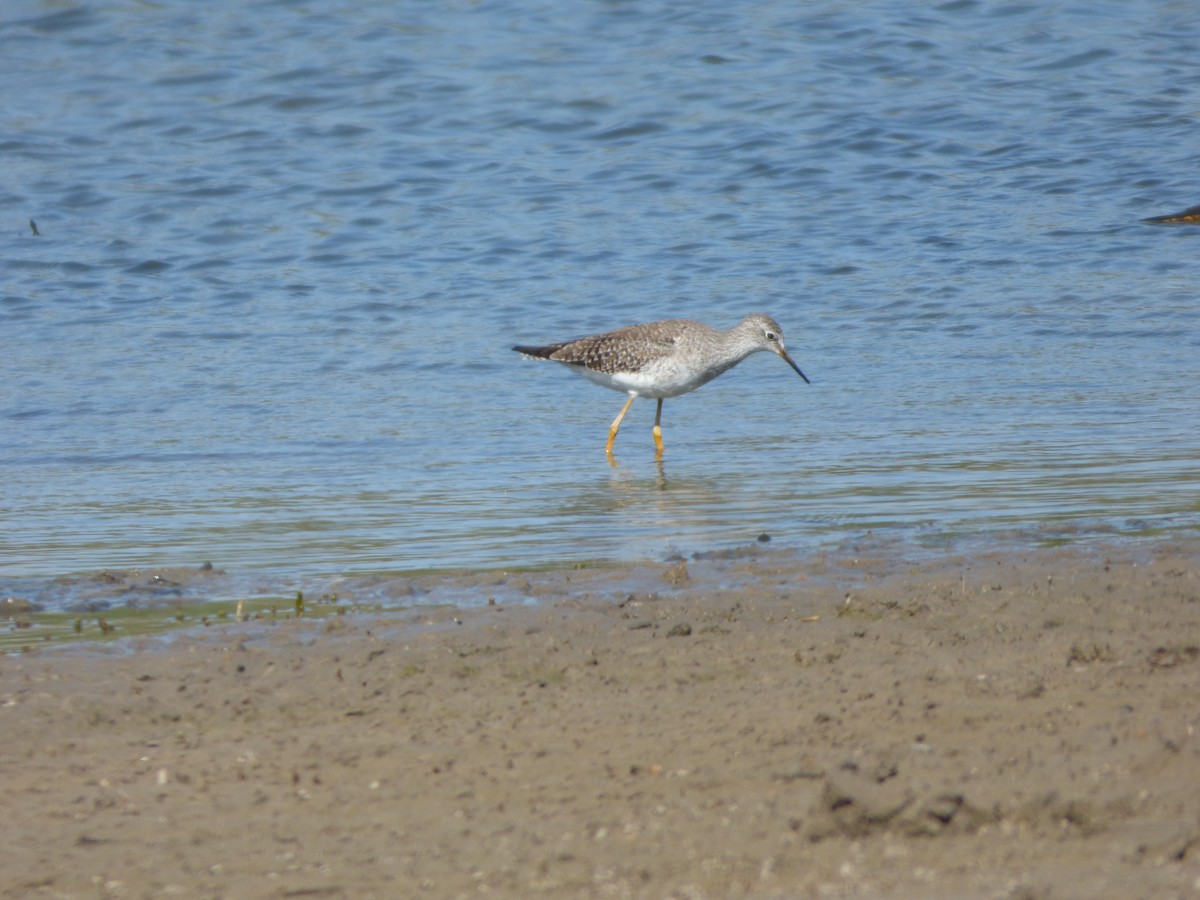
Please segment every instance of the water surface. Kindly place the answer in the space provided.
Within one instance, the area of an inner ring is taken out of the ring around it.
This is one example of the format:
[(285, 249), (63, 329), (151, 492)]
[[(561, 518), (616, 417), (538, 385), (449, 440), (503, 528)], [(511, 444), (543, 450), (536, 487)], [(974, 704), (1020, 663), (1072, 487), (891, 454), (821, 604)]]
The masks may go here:
[[(110, 568), (200, 565), (289, 577), (655, 559), (753, 543), (760, 534), (801, 550), (873, 531), (936, 541), (957, 535), (1194, 532), (1200, 522), (1200, 324), (1195, 291), (1200, 227), (1142, 224), (1139, 220), (1195, 204), (1198, 17), (1188, 3), (1015, 4), (954, 2), (905, 10), (892, 3), (617, 4), (604, 2), (393, 4), (15, 2), (0, 12), (4, 236), (0, 288), (0, 591), (56, 598), (52, 577)], [(603, 458), (606, 429), (623, 398), (508, 349), (657, 318), (687, 316), (727, 327), (755, 309), (778, 317), (810, 387), (776, 359), (758, 355), (698, 392), (665, 404), (665, 460), (653, 460), (652, 402), (635, 402), (618, 441), (615, 470)]]

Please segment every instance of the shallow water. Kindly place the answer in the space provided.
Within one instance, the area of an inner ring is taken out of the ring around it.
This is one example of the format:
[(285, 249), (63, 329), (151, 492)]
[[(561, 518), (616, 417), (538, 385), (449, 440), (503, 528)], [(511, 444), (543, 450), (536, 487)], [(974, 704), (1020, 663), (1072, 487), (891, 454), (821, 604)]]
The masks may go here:
[[(58, 601), (51, 577), (108, 568), (213, 564), (271, 579), (650, 558), (749, 544), (765, 532), (782, 546), (816, 547), (874, 530), (934, 541), (962, 535), (1193, 532), (1200, 523), (1200, 322), (1195, 291), (1200, 228), (1143, 224), (1140, 218), (1194, 205), (1196, 78), (1192, 64), (1200, 23), (1189, 3), (1103, 3), (1080, 7), (954, 2), (906, 11), (890, 3), (748, 4), (454, 3), (403, 11), (392, 4), (70, 4), (16, 0), (0, 12), (0, 57), (10, 87), (0, 108), (6, 246), (0, 262), (0, 508), (0, 590)], [(754, 309), (778, 317), (810, 387), (776, 359), (758, 355), (699, 391), (664, 406), (665, 460), (654, 462), (649, 401), (635, 403), (619, 437), (615, 470), (603, 458), (606, 429), (623, 398), (508, 349), (657, 318), (685, 316), (727, 326)]]

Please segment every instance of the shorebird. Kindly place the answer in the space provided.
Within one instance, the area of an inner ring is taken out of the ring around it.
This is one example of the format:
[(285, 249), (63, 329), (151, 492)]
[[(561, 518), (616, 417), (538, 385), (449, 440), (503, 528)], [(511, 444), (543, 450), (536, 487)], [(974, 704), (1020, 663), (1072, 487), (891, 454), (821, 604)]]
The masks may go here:
[(518, 345), (511, 349), (531, 357), (563, 363), (601, 386), (626, 393), (630, 396), (610, 427), (605, 451), (612, 462), (612, 449), (621, 423), (635, 398), (640, 396), (658, 400), (653, 433), (658, 458), (662, 457), (661, 417), (663, 400), (695, 390), (758, 351), (771, 351), (787, 362), (806, 383), (811, 383), (786, 351), (783, 333), (777, 322), (767, 314), (753, 313), (726, 332), (699, 322), (685, 319), (666, 320), (630, 326), (600, 334), (543, 346)]

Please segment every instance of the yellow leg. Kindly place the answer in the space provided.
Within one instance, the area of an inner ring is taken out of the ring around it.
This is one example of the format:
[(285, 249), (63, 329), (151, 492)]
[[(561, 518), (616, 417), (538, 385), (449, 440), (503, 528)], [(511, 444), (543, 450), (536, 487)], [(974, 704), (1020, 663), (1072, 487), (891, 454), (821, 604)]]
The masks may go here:
[(662, 397), (657, 400), (657, 406), (655, 422), (653, 430), (653, 436), (657, 449), (657, 457), (661, 458), (664, 449), (662, 440), (661, 423), (661, 416), (663, 404)]
[(606, 447), (606, 453), (610, 458), (612, 455), (612, 450), (615, 439), (618, 433), (621, 422), (635, 399), (636, 395), (631, 394), (620, 412), (610, 426), (609, 435)]

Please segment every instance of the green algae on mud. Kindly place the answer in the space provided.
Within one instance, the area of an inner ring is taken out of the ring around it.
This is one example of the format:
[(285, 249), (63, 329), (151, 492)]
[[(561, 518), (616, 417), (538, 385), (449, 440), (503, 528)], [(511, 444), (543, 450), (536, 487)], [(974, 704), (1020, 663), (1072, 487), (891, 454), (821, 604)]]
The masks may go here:
[(232, 623), (297, 619), (321, 619), (349, 612), (379, 612), (382, 608), (340, 602), (335, 594), (307, 600), (299, 591), (294, 598), (273, 597), (180, 603), (170, 607), (116, 607), (99, 612), (46, 611), (32, 610), (0, 618), (0, 654), (16, 653), (71, 643), (115, 641), (124, 638), (162, 635), (178, 630)]

